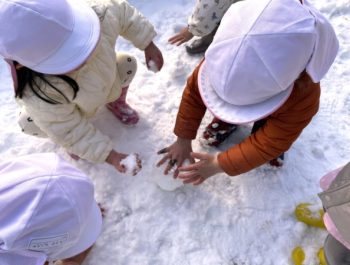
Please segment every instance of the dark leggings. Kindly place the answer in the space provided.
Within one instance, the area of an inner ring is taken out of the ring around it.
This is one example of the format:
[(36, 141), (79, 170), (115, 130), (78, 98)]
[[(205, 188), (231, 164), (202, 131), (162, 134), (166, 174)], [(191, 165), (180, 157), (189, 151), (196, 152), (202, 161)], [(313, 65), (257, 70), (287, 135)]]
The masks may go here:
[[(265, 125), (266, 121), (265, 119), (261, 119), (263, 120), (259, 120), (255, 122), (254, 122), (251, 132), (251, 134), (253, 134), (259, 129)], [(278, 157), (282, 160), (284, 160), (284, 153), (283, 153)]]
[(265, 125), (266, 121), (265, 119), (261, 119), (263, 120), (259, 120), (255, 122), (254, 122), (251, 132), (251, 134), (253, 134), (259, 129)]
[(326, 259), (328, 265), (349, 265), (350, 263), (350, 250), (348, 249), (331, 235), (328, 235), (325, 241), (324, 246), (324, 251)]

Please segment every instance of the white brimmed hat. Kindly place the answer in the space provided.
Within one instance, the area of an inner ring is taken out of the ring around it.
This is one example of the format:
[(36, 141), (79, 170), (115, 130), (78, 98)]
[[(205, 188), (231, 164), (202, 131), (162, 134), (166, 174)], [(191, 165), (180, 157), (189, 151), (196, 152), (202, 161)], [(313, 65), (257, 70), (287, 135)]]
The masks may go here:
[(96, 240), (100, 233), (102, 225), (102, 216), (94, 197), (94, 189), (93, 184), (85, 174), (72, 166), (54, 153), (44, 153), (19, 157), (11, 160), (0, 162), (0, 265), (42, 265), (47, 260), (49, 261), (71, 257), (82, 252), (91, 246)]
[(262, 119), (277, 110), (288, 98), (292, 91), (294, 82), (305, 69), (316, 84), (327, 72), (334, 60), (338, 50), (338, 42), (332, 27), (324, 17), (306, 1), (302, 3), (298, 0), (246, 0), (232, 5), (224, 16), (214, 38), (205, 55), (205, 60), (200, 69), (198, 77), (199, 89), (203, 100), (208, 109), (218, 118), (229, 123), (242, 124)]
[(35, 71), (48, 74), (61, 74), (69, 72), (75, 69), (85, 62), (94, 49), (99, 39), (100, 33), (100, 24), (97, 14), (84, 1), (78, 0), (0, 0), (0, 55), (6, 59), (16, 61), (25, 66)]

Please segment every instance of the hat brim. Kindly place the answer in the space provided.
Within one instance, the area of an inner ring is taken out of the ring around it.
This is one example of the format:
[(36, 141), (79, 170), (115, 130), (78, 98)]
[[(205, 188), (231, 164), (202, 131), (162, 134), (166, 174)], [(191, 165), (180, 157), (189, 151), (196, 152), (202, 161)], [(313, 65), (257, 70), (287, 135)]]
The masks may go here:
[(69, 1), (74, 17), (74, 27), (70, 35), (54, 53), (43, 61), (36, 65), (29, 67), (38, 72), (48, 74), (62, 74), (67, 73), (76, 69), (86, 61), (95, 48), (99, 40), (100, 34), (100, 24), (98, 16), (91, 7), (84, 2), (75, 0), (76, 1)]
[(101, 232), (102, 228), (102, 218), (101, 211), (96, 202), (94, 201), (89, 217), (86, 220), (85, 225), (77, 242), (75, 245), (71, 247), (66, 251), (60, 254), (60, 259), (64, 259), (69, 258), (81, 253), (86, 250), (94, 244), (99, 236)]
[(216, 117), (225, 122), (235, 124), (243, 124), (253, 122), (261, 119), (266, 117), (277, 110), (289, 97), (293, 89), (294, 84), (292, 84), (285, 90), (276, 95), (269, 99), (259, 103), (247, 105), (240, 106), (231, 104), (225, 101), (217, 94), (215, 90), (210, 83), (209, 78), (207, 72), (208, 70), (204, 60), (199, 70), (198, 79), (198, 84), (200, 93), (203, 101), (206, 106), (211, 113)]
[(8, 59), (4, 59), (5, 63), (6, 62), (8, 67), (11, 74), (11, 76), (13, 83), (14, 89), (16, 92), (18, 85), (17, 72), (13, 61)]

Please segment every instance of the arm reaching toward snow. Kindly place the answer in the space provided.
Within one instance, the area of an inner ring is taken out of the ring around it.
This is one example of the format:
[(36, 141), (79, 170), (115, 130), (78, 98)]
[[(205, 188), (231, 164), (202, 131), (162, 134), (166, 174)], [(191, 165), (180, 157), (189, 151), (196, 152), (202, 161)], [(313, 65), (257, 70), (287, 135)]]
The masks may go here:
[(36, 97), (34, 96), (26, 99), (25, 105), (27, 110), (33, 118), (37, 126), (43, 131), (57, 144), (67, 149), (67, 151), (91, 162), (102, 163), (107, 159), (107, 157), (112, 150), (112, 143), (108, 136), (104, 135), (89, 122), (81, 113), (74, 103), (52, 104), (47, 103)]
[(163, 59), (162, 54), (158, 47), (152, 42), (146, 47), (145, 51), (145, 58), (148, 69), (154, 72), (156, 72), (160, 71), (163, 66)]

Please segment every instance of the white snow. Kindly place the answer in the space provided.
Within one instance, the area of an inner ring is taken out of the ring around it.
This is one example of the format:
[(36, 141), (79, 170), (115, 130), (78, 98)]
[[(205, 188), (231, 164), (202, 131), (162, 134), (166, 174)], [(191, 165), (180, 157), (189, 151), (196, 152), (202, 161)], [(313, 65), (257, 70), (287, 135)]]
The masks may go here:
[(180, 179), (176, 178), (177, 179), (174, 178), (172, 173), (171, 172), (166, 175), (163, 174), (164, 168), (161, 168), (153, 167), (153, 169), (151, 172), (150, 177), (153, 182), (159, 186), (162, 190), (169, 191), (173, 191), (180, 187), (182, 187), (184, 185), (182, 181)]
[[(152, 181), (157, 184), (160, 189), (167, 191), (173, 191), (179, 188), (180, 187), (184, 186), (184, 183), (178, 178), (173, 178), (176, 167), (174, 166), (167, 175), (164, 175), (164, 170), (166, 165), (165, 165), (161, 167), (156, 167), (152, 166), (152, 170), (150, 176)], [(182, 165), (183, 166), (188, 165), (190, 164), (189, 160), (186, 159)]]
[[(186, 79), (203, 56), (188, 56), (183, 46), (175, 47), (166, 42), (187, 20), (195, 1), (130, 0), (141, 12), (151, 20), (158, 32), (155, 42), (162, 51), (164, 58), (164, 68), (155, 75), (149, 71), (145, 65), (143, 53), (124, 40), (118, 40), (117, 50), (132, 52), (138, 59), (139, 65), (135, 80), (131, 83), (128, 98), (129, 103), (138, 110), (141, 119), (135, 127), (125, 127), (104, 107), (94, 119), (95, 125), (112, 139), (116, 150), (126, 153), (138, 153), (143, 162), (142, 171), (134, 177), (123, 175), (107, 164), (94, 165), (83, 160), (73, 161), (64, 150), (46, 139), (40, 139), (22, 134), (16, 122), (20, 110), (15, 102), (7, 68), (1, 63), (0, 70), (0, 125), (1, 131), (0, 148), (3, 159), (25, 154), (49, 151), (58, 152), (93, 178), (96, 189), (96, 198), (107, 209), (103, 231), (85, 265), (136, 265), (291, 265), (290, 253), (297, 244), (305, 249), (307, 265), (317, 265), (316, 253), (323, 244), (326, 232), (297, 222), (293, 215), (294, 207), (302, 201), (320, 205), (316, 194), (320, 191), (318, 181), (325, 173), (346, 163), (350, 157), (350, 17), (350, 0), (311, 0), (330, 20), (339, 36), (340, 50), (334, 65), (322, 82), (322, 92), (319, 112), (287, 153), (284, 166), (277, 170), (264, 166), (237, 177), (231, 177), (221, 174), (207, 180), (199, 186), (185, 185), (173, 191), (163, 191), (151, 179), (157, 162), (161, 157), (156, 152), (172, 143), (176, 139), (172, 131)], [(249, 133), (251, 126), (240, 126), (220, 150), (243, 140)], [(217, 152), (214, 148), (203, 148), (196, 139), (193, 144), (194, 151)], [(212, 117), (207, 113), (199, 132), (198, 137)]]

